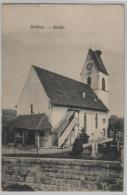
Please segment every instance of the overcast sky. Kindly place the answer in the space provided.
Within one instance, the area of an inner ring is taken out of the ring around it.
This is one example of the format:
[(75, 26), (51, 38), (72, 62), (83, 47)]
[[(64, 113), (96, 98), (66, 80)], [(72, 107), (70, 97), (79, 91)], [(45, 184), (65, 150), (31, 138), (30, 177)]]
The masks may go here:
[[(106, 68), (110, 76), (110, 89), (109, 98), (111, 114), (123, 115), (124, 77), (124, 9), (122, 5), (48, 5), (18, 5), (4, 5), (2, 11), (2, 85), (2, 108), (13, 108), (16, 104), (31, 66), (32, 64), (61, 74), (78, 80), (80, 79), (80, 74), (89, 48), (96, 49), (100, 49), (102, 52), (102, 58)], [(63, 26), (62, 29), (53, 29), (53, 25)], [(35, 28), (31, 28), (31, 25), (35, 26), (37, 25), (41, 26), (41, 29)]]

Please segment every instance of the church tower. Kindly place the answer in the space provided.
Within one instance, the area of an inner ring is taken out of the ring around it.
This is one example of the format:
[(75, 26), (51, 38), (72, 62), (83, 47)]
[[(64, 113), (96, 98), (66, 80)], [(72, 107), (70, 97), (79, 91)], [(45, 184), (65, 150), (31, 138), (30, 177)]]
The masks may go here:
[(94, 51), (91, 49), (89, 49), (84, 65), (83, 69), (80, 75), (81, 75), (81, 81), (84, 83), (89, 85), (94, 91), (97, 95), (99, 99), (101, 99), (104, 104), (109, 108), (109, 102), (108, 98), (109, 94), (109, 76), (107, 71), (105, 67), (101, 58), (101, 56), (102, 52), (100, 50), (96, 50)]

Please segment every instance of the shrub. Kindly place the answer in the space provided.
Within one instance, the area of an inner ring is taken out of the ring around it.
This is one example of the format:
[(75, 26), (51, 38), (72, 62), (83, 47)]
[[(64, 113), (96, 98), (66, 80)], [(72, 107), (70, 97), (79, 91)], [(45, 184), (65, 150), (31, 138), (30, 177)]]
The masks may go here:
[(87, 135), (86, 130), (87, 129), (83, 128), (82, 127), (81, 132), (79, 135), (79, 138), (82, 144), (88, 143), (89, 136)]
[(83, 145), (78, 137), (74, 140), (76, 141), (74, 142), (72, 150), (73, 154), (79, 154), (80, 155), (83, 151)]

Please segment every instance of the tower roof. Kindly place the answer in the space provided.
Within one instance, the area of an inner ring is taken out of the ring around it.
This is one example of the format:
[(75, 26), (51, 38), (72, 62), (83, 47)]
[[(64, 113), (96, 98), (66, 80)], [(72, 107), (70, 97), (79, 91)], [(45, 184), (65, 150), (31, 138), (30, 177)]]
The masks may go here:
[(89, 48), (88, 55), (90, 55), (92, 59), (93, 59), (98, 70), (99, 71), (107, 75), (108, 75), (108, 73), (101, 58), (101, 56), (102, 52), (99, 50), (95, 50), (94, 52), (91, 48), (90, 50)]

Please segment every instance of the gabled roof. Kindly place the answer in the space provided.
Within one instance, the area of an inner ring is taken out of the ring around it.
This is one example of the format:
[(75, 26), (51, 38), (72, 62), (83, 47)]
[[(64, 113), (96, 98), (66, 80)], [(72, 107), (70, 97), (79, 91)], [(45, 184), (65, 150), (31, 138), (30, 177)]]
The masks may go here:
[[(93, 110), (104, 111), (108, 111), (107, 107), (106, 107), (100, 99), (99, 100), (97, 96), (94, 92), (89, 86), (85, 84), (72, 79), (66, 77), (49, 71), (38, 67), (37, 66), (33, 66), (37, 74), (39, 79), (47, 94), (50, 100), (53, 105), (62, 106), (64, 106), (76, 108), (81, 108)], [(85, 98), (83, 98), (83, 91), (85, 95)]]
[(99, 71), (107, 75), (108, 75), (108, 73), (106, 69), (100, 56), (102, 53), (100, 50), (96, 50), (94, 51), (91, 49), (89, 49), (88, 53), (94, 61), (96, 66), (98, 70)]
[(23, 129), (36, 130), (40, 130), (51, 129), (52, 126), (51, 125), (48, 119), (48, 116), (45, 114), (34, 114), (30, 115), (20, 115), (15, 119), (8, 124), (8, 127), (11, 128), (19, 128)]

